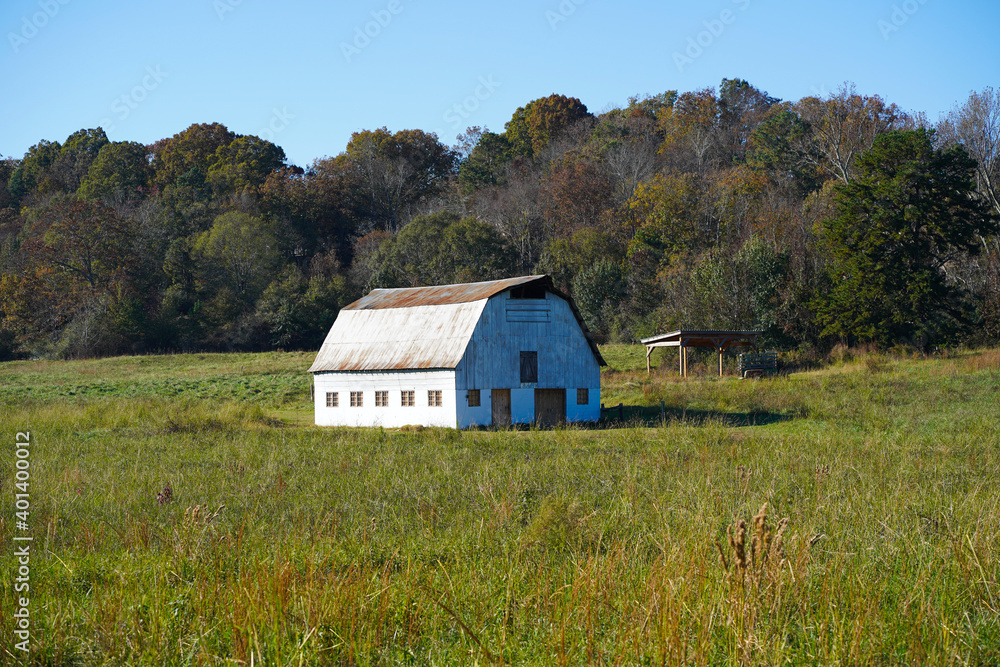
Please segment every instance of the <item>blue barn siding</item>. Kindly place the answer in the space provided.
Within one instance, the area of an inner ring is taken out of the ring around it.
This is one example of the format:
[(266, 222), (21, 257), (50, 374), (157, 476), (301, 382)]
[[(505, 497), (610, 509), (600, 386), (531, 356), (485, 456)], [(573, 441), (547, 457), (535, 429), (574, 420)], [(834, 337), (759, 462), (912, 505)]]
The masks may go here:
[[(507, 291), (488, 301), (476, 326), (465, 354), (456, 371), (456, 388), (459, 394), (459, 423), (489, 424), (491, 419), (490, 389), (511, 389), (512, 417), (515, 422), (531, 422), (534, 417), (534, 388), (566, 388), (567, 418), (572, 421), (595, 420), (599, 417), (600, 387), (600, 369), (592, 350), (569, 304), (557, 295), (547, 292), (544, 300), (511, 299)], [(519, 356), (520, 351), (538, 351), (538, 382), (521, 384)], [(464, 391), (469, 389), (480, 389), (482, 404), (480, 408), (468, 408)], [(588, 388), (590, 401), (586, 406), (576, 406), (577, 388)]]

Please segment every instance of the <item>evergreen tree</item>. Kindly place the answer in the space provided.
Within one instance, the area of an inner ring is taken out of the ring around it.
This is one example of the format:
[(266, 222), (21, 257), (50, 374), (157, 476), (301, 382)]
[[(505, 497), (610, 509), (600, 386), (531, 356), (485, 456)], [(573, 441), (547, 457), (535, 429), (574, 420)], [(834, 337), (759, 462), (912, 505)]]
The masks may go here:
[(960, 145), (945, 149), (933, 149), (932, 132), (923, 129), (891, 132), (880, 136), (857, 163), (857, 177), (837, 190), (837, 214), (823, 223), (831, 257), (829, 291), (818, 302), (821, 323), (825, 325), (824, 333), (887, 345), (906, 341), (924, 346), (938, 341), (968, 325), (962, 291), (947, 279), (947, 266), (965, 254), (975, 254), (980, 249), (980, 236), (997, 229), (997, 220), (981, 199), (974, 196), (975, 163)]

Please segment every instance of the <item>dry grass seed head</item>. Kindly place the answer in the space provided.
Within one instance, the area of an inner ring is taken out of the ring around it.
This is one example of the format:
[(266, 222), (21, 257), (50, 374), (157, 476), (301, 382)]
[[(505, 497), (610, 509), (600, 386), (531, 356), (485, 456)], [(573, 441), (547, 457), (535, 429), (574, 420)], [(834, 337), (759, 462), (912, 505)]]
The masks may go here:
[(784, 517), (779, 521), (773, 542), (772, 552), (778, 556), (779, 560), (784, 560), (785, 556), (784, 552), (783, 541), (784, 534), (789, 522), (788, 517)]
[(182, 524), (186, 527), (195, 528), (206, 527), (217, 518), (224, 506), (220, 505), (213, 513), (207, 506), (195, 505), (196, 506), (185, 508)]
[[(747, 546), (747, 522), (741, 519), (730, 526), (727, 531), (729, 544), (732, 551), (734, 573), (738, 572), (741, 576), (747, 572), (756, 579), (760, 578), (769, 564), (780, 564), (784, 559), (784, 535), (789, 522), (788, 518), (781, 519), (773, 532), (767, 527), (767, 504), (766, 502), (752, 519), (753, 528), (748, 551)], [(723, 567), (729, 571), (729, 562), (720, 544), (716, 542)]]
[(753, 518), (754, 532), (751, 538), (751, 558), (754, 564), (758, 564), (762, 567), (767, 557), (768, 550), (770, 546), (771, 535), (766, 526), (767, 510), (767, 503), (764, 503), (757, 514)]
[(746, 522), (742, 519), (729, 527), (728, 532), (729, 543), (734, 553), (734, 566), (737, 571), (742, 571), (746, 569), (747, 565), (745, 544), (746, 526)]

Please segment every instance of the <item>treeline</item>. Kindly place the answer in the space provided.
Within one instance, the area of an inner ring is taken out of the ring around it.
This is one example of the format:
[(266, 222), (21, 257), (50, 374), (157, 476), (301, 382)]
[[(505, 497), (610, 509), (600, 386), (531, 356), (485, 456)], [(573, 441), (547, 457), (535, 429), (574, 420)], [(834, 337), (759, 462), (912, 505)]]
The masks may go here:
[(421, 130), (357, 132), (340, 155), (318, 159), (306, 170), (288, 164), (282, 148), (258, 137), (238, 135), (219, 124), (198, 124), (149, 146), (108, 140), (102, 128), (80, 130), (61, 142), (41, 141), (20, 158), (0, 161), (0, 358), (89, 356), (153, 351), (317, 348), (341, 306), (374, 288), (483, 280), (545, 272), (574, 297), (598, 340), (623, 341), (678, 328), (763, 329), (768, 346), (821, 352), (837, 342), (916, 346), (1000, 342), (1000, 161), (1000, 92), (976, 93), (935, 124), (845, 85), (835, 94), (785, 103), (737, 78), (712, 89), (632, 98), (627, 105), (595, 116), (577, 99), (553, 94), (517, 109), (501, 134), (470, 127), (452, 148)]

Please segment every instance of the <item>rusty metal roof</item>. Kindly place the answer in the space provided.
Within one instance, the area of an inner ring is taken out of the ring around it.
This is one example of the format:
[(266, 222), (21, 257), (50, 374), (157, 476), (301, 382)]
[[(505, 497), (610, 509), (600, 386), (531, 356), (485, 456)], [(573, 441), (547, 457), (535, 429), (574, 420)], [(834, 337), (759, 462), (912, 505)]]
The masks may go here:
[(412, 288), (378, 289), (342, 309), (308, 372), (402, 370), (455, 368), (461, 360), (488, 299), (514, 287), (540, 282), (545, 288), (568, 302), (599, 364), (606, 365), (581, 316), (571, 299), (557, 290), (548, 276), (540, 275), (477, 283)]
[(309, 371), (363, 371), (436, 369), (455, 368), (461, 360), (487, 300), (481, 299), (470, 303), (431, 305), (385, 309), (353, 310), (343, 309), (338, 316)]
[(552, 289), (551, 279), (544, 275), (537, 275), (485, 282), (409, 288), (375, 289), (364, 297), (344, 307), (343, 310), (366, 310), (463, 303), (471, 302), (489, 298), (508, 289), (538, 281), (546, 283)]

